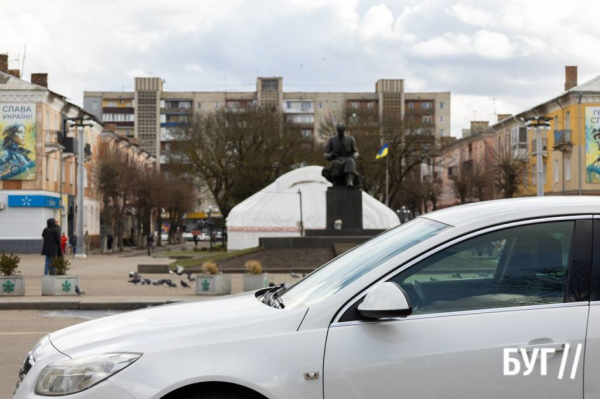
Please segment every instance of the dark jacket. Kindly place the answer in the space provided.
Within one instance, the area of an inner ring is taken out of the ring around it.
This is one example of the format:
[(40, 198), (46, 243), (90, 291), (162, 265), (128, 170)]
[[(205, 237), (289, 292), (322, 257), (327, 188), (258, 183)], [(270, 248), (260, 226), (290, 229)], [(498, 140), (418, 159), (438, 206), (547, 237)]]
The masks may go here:
[(47, 228), (44, 229), (42, 234), (43, 242), (42, 255), (53, 256), (62, 256), (60, 232), (60, 228), (56, 224), (56, 220), (52, 218), (47, 220)]

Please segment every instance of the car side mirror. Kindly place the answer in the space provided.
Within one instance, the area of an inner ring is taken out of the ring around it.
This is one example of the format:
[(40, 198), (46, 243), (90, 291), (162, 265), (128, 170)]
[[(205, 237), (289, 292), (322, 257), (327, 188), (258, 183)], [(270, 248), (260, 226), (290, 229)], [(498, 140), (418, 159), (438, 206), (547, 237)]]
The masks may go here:
[(371, 290), (367, 293), (364, 300), (358, 307), (358, 313), (362, 316), (368, 319), (376, 319), (400, 317), (406, 317), (412, 313), (412, 306), (409, 298), (403, 289), (397, 284), (393, 282), (384, 282)]

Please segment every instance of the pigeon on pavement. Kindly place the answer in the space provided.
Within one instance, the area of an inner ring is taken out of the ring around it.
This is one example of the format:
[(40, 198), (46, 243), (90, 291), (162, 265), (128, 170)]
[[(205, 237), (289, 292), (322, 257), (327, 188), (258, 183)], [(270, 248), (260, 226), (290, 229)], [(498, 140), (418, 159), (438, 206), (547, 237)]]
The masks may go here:
[(139, 276), (140, 275), (136, 272), (131, 271), (130, 273), (129, 271), (129, 277), (132, 278), (138, 278)]
[(156, 286), (161, 285), (163, 285), (165, 282), (165, 280), (158, 280), (151, 283)]
[(136, 285), (142, 281), (140, 278), (133, 278), (133, 279), (128, 281), (128, 283), (132, 283)]
[(188, 280), (192, 282), (196, 281), (196, 278), (194, 274), (190, 273), (188, 273), (187, 276), (188, 276)]
[(80, 295), (85, 294), (85, 291), (81, 290), (79, 286), (77, 284), (75, 287), (75, 293), (76, 291), (77, 295)]
[(181, 280), (180, 283), (182, 287), (187, 288), (192, 288), (183, 280)]
[(185, 270), (186, 269), (179, 265), (176, 265), (176, 274), (180, 276), (184, 273)]
[(293, 278), (300, 278), (300, 276), (296, 273), (292, 271), (291, 270), (290, 275)]

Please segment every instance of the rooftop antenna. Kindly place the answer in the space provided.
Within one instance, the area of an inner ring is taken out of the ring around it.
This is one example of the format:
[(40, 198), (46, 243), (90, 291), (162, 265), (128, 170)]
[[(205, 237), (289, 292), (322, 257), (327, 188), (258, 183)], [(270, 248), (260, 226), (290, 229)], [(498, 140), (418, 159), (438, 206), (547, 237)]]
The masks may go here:
[(21, 68), (21, 76), (25, 76), (24, 72), (24, 68), (26, 55), (26, 43), (24, 47), (24, 53)]

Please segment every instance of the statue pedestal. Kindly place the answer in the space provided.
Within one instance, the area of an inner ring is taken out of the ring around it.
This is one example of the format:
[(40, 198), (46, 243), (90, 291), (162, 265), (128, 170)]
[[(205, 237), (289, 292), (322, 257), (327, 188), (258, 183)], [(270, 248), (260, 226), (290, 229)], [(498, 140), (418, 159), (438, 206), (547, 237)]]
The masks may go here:
[(343, 187), (345, 186), (332, 186), (327, 189), (326, 196), (326, 229), (333, 229), (336, 220), (342, 220), (342, 231), (349, 229), (363, 229), (362, 193), (362, 189)]

